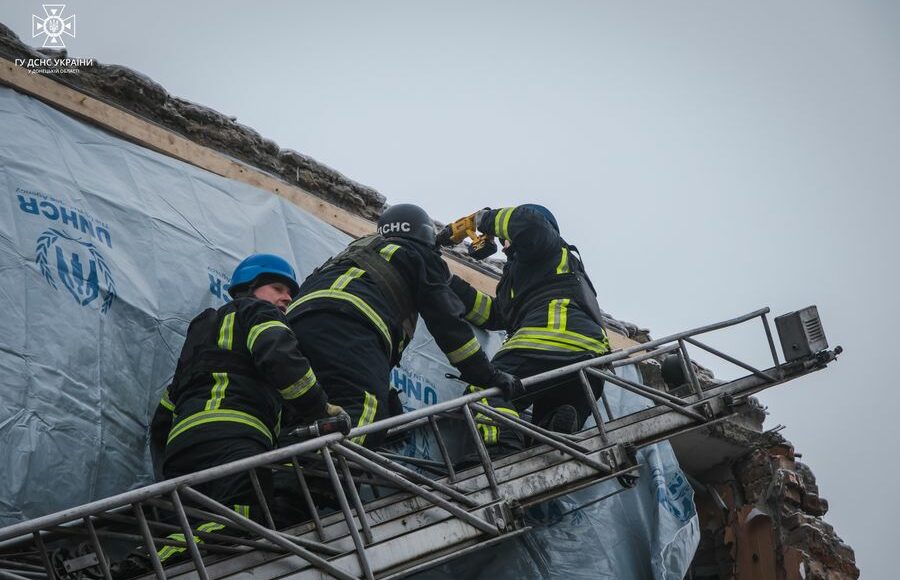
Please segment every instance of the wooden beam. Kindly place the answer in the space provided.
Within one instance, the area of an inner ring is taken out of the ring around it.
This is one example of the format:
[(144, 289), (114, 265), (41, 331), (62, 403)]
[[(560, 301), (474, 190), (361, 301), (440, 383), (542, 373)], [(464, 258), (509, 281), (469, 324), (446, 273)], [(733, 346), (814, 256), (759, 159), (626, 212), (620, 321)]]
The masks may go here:
[[(375, 223), (313, 195), (305, 190), (204, 146), (129, 112), (106, 103), (39, 74), (34, 74), (0, 57), (0, 82), (38, 99), (55, 108), (100, 127), (126, 140), (218, 175), (264, 190), (287, 199), (302, 209), (351, 236), (358, 237), (375, 232)], [(457, 261), (445, 258), (451, 271), (484, 293), (495, 294), (497, 280), (489, 275), (476, 271)], [(615, 333), (609, 333), (614, 348), (622, 348), (636, 343)]]

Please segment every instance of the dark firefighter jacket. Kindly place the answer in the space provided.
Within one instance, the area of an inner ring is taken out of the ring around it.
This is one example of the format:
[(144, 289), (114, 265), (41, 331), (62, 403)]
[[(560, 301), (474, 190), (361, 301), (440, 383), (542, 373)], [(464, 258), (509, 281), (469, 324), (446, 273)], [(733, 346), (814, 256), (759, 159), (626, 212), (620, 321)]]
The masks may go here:
[(511, 242), (497, 292), (493, 298), (475, 289), (455, 275), (451, 281), (451, 287), (467, 307), (465, 318), (475, 326), (493, 330), (506, 330), (509, 337), (496, 356), (515, 351), (550, 358), (569, 358), (589, 353), (600, 355), (609, 351), (608, 338), (602, 326), (595, 294), (574, 248), (568, 245), (542, 215), (527, 207), (512, 207), (491, 210), (481, 217), (478, 227), (483, 232)]
[[(210, 308), (192, 321), (172, 384), (166, 390), (152, 425), (152, 438), (157, 441), (166, 433), (167, 454), (195, 442), (231, 436), (253, 437), (271, 448), (276, 440), (283, 403), (322, 406), (326, 399), (313, 371), (301, 353), (293, 333), (287, 326), (281, 312), (269, 302), (248, 297), (236, 299), (215, 311)], [(166, 429), (163, 408), (173, 411), (171, 429)]]
[(463, 319), (463, 305), (448, 285), (450, 273), (438, 250), (416, 241), (397, 237), (371, 236), (363, 239), (389, 269), (379, 266), (379, 270), (403, 284), (410, 299), (409, 312), (400, 312), (396, 301), (389, 298), (384, 288), (366, 269), (361, 268), (359, 263), (337, 256), (312, 273), (301, 286), (299, 296), (288, 309), (288, 320), (314, 310), (341, 312), (368, 322), (380, 336), (385, 355), (392, 365), (396, 365), (409, 342), (417, 313), (421, 314), (428, 329), (441, 349), (466, 380), (478, 384), (488, 384), (492, 369), (472, 330)]

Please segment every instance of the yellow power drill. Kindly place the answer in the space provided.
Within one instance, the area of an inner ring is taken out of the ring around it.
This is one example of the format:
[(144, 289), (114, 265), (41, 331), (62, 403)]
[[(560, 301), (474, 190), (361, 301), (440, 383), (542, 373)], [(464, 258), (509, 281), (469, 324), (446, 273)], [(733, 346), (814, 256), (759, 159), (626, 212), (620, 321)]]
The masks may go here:
[(455, 221), (445, 226), (437, 235), (437, 243), (442, 246), (451, 246), (459, 244), (468, 237), (471, 241), (467, 251), (469, 256), (477, 260), (482, 260), (496, 253), (496, 246), (494, 236), (477, 232), (476, 212)]

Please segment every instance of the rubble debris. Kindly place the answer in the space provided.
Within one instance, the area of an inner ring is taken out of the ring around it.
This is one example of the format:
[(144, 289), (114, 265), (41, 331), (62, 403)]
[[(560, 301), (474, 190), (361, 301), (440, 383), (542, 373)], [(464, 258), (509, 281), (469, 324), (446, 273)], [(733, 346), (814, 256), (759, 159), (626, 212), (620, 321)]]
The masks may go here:
[(855, 580), (860, 576), (853, 549), (842, 541), (831, 525), (821, 519), (828, 511), (828, 501), (820, 497), (814, 476), (809, 467), (797, 460), (793, 446), (780, 435), (771, 431), (760, 433), (732, 429), (713, 433), (717, 437), (727, 437), (752, 447), (751, 451), (727, 465), (721, 465), (703, 474), (694, 475), (701, 485), (696, 498), (701, 525), (701, 542), (694, 560), (693, 576), (696, 580), (713, 579), (721, 580), (747, 578), (790, 580)]

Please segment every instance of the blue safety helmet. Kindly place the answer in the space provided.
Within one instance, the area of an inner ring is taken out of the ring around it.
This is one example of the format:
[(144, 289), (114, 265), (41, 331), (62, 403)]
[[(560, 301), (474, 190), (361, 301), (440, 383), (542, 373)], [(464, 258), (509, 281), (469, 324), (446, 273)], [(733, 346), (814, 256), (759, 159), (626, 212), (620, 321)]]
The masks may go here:
[(250, 255), (238, 264), (231, 277), (231, 284), (228, 290), (229, 294), (234, 298), (236, 294), (253, 287), (258, 278), (265, 275), (268, 284), (277, 281), (282, 282), (289, 286), (292, 297), (299, 292), (299, 287), (293, 267), (284, 259), (276, 255), (260, 253)]
[(524, 204), (519, 206), (521, 208), (529, 208), (535, 211), (545, 217), (549, 223), (550, 223), (557, 233), (559, 233), (559, 227), (557, 222), (553, 214), (545, 207), (541, 205), (535, 204)]

